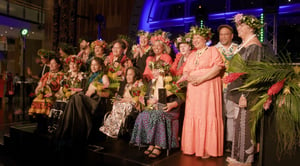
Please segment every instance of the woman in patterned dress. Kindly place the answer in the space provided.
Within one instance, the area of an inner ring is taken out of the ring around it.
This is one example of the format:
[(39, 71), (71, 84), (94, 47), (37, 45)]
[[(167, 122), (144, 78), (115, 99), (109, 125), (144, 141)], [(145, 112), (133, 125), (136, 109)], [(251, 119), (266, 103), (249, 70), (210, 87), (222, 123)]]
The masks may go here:
[(60, 70), (61, 66), (61, 61), (57, 58), (53, 58), (51, 59), (50, 60), (50, 71), (44, 74), (41, 78), (35, 90), (36, 97), (34, 99), (28, 112), (29, 116), (36, 120), (38, 124), (36, 131), (39, 132), (47, 132), (47, 120), (52, 106), (56, 100), (56, 96), (55, 94), (59, 91), (60, 87), (60, 82), (62, 79), (64, 75)]
[(112, 110), (111, 112), (104, 121), (104, 125), (99, 128), (99, 130), (108, 136), (112, 137), (113, 138), (117, 138), (121, 127), (125, 125), (125, 121), (128, 115), (133, 111), (137, 109), (136, 107), (138, 103), (135, 100), (129, 91), (133, 88), (140, 88), (144, 85), (140, 79), (140, 75), (137, 69), (132, 67), (129, 67), (126, 71), (126, 77), (124, 82), (121, 86), (118, 92), (118, 96), (116, 100), (114, 101)]
[[(234, 102), (234, 109), (235, 113), (234, 122), (234, 127), (232, 145), (231, 157), (227, 158), (230, 166), (250, 166), (254, 161), (254, 155), (256, 151), (256, 145), (252, 139), (251, 134), (250, 123), (251, 111), (247, 110), (247, 94), (242, 94), (241, 92), (233, 90), (232, 89), (242, 86), (244, 81), (243, 78), (239, 78), (228, 85), (228, 91), (227, 95), (228, 99)], [(236, 52), (241, 56), (246, 63), (249, 61), (259, 61), (264, 58), (263, 46), (258, 39), (257, 34), (259, 34), (261, 26), (263, 26), (257, 18), (253, 16), (249, 15), (238, 14), (233, 18), (236, 24), (238, 35), (242, 40), (241, 44), (238, 48)]]
[(159, 89), (164, 87), (164, 73), (167, 72), (160, 68), (160, 69), (152, 68), (153, 79), (149, 82), (147, 90), (146, 96), (148, 96), (147, 105), (146, 109), (141, 113), (138, 116), (135, 123), (130, 143), (139, 146), (144, 145), (148, 146), (148, 147), (144, 154), (151, 158), (156, 158), (161, 154), (161, 150), (164, 149), (179, 148), (178, 135), (178, 130), (179, 128), (177, 119), (178, 120), (180, 112), (180, 106), (183, 102), (183, 100), (174, 94), (167, 92), (166, 103), (159, 103)]
[(52, 58), (50, 61), (50, 71), (44, 74), (40, 80), (35, 90), (35, 93), (37, 97), (34, 99), (30, 109), (29, 110), (29, 115), (43, 114), (48, 116), (52, 105), (55, 101), (56, 99), (55, 94), (59, 91), (60, 87), (60, 82), (63, 78), (64, 74), (60, 71), (61, 65), (61, 61), (57, 58)]

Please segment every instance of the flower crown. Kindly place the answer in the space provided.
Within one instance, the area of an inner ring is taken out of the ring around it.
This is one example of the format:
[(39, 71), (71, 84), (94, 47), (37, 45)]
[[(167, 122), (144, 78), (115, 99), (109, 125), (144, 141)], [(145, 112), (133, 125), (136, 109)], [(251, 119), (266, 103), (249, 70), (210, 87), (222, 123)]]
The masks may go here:
[(160, 30), (158, 30), (154, 32), (151, 37), (150, 40), (152, 44), (156, 41), (161, 41), (168, 46), (170, 46), (170, 39), (168, 38), (169, 34), (170, 33)]
[(55, 54), (55, 52), (53, 51), (48, 50), (44, 49), (40, 49), (37, 51), (37, 55), (41, 57), (48, 58), (51, 56), (54, 56)]
[(193, 35), (197, 35), (196, 34), (204, 37), (207, 41), (211, 39), (213, 34), (211, 31), (211, 28), (205, 27), (206, 26), (200, 27), (196, 26), (192, 26), (190, 29), (190, 33)]
[(180, 34), (179, 38), (178, 36), (174, 42), (175, 47), (178, 48), (179, 48), (179, 45), (183, 43), (185, 43), (189, 45), (192, 45), (192, 38), (190, 33), (186, 33), (188, 34), (185, 34), (185, 36), (181, 36)]
[(150, 38), (150, 33), (146, 31), (142, 30), (140, 30), (137, 32), (137, 36), (144, 36), (148, 38)]
[(107, 47), (107, 43), (103, 40), (95, 40), (95, 41), (91, 43), (92, 50), (95, 50), (93, 49), (97, 46), (103, 47), (101, 48), (106, 48)]
[(236, 14), (233, 19), (233, 20), (237, 26), (238, 25), (239, 25), (243, 23), (247, 24), (249, 26), (254, 29), (255, 33), (258, 34), (259, 34), (260, 28), (261, 28), (265, 25), (261, 23), (260, 20), (258, 20), (255, 16), (251, 15), (244, 15), (240, 13), (241, 14)]
[(74, 62), (76, 64), (80, 66), (82, 65), (82, 61), (81, 58), (75, 55), (71, 55), (67, 57), (65, 61), (66, 61), (67, 64), (71, 63), (69, 62)]

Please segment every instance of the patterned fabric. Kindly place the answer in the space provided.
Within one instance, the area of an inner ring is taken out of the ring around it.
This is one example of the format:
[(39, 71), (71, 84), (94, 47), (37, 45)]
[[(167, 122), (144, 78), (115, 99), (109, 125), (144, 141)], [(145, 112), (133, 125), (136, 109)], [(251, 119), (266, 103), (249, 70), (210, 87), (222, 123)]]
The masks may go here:
[(131, 103), (117, 102), (115, 102), (113, 106), (112, 112), (110, 113), (104, 121), (104, 125), (100, 127), (100, 129), (99, 130), (105, 134), (113, 138), (117, 138), (121, 127), (123, 127), (125, 123), (126, 117), (130, 114), (134, 107), (133, 106)]
[[(54, 96), (54, 95), (60, 88), (60, 81), (61, 81), (63, 77), (63, 73), (61, 72), (54, 73), (50, 72), (48, 72), (42, 77), (40, 81), (43, 86), (42, 90), (37, 96), (33, 101), (31, 107), (28, 112), (30, 114), (28, 115), (39, 114), (46, 114), (48, 117), (51, 108), (56, 99)], [(44, 97), (45, 94), (49, 94), (47, 93), (52, 93), (52, 96), (48, 97)]]
[(232, 148), (231, 157), (235, 159), (240, 162), (247, 163), (251, 163), (254, 161), (254, 157), (255, 147), (253, 140), (249, 139), (251, 138), (250, 131), (250, 123), (249, 125), (250, 119), (250, 112), (245, 109), (239, 109), (238, 107), (239, 111), (237, 119), (234, 119), (234, 124), (235, 128), (233, 138)]
[[(243, 80), (240, 78), (235, 81), (230, 84), (229, 83), (227, 97), (235, 103), (235, 107), (236, 113), (234, 114), (238, 116), (234, 120), (234, 129), (232, 147), (231, 157), (235, 159), (240, 162), (247, 163), (252, 163), (254, 160), (255, 147), (254, 142), (251, 138), (251, 131), (249, 122), (250, 120), (251, 112), (248, 110), (242, 109), (238, 107), (238, 102), (241, 95), (242, 95), (241, 92), (235, 92), (230, 90), (237, 87), (243, 85)], [(263, 55), (262, 52), (262, 48), (257, 45), (253, 44), (246, 48), (242, 48), (239, 53), (246, 63), (249, 61), (260, 61)]]
[(178, 136), (178, 120), (174, 120), (172, 113), (166, 112), (164, 112), (160, 110), (146, 110), (141, 113), (138, 116), (135, 123), (130, 143), (138, 146), (143, 145), (157, 145), (164, 149), (176, 148), (179, 147)]

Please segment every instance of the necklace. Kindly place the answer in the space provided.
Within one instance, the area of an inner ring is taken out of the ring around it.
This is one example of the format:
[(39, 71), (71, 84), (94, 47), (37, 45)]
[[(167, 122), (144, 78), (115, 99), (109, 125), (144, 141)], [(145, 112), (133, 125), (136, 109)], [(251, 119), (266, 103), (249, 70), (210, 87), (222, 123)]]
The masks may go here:
[(207, 46), (201, 49), (202, 50), (197, 50), (196, 53), (196, 59), (194, 63), (196, 67), (199, 63), (199, 59), (201, 55), (202, 57), (202, 54), (209, 48)]
[(256, 36), (254, 33), (252, 36), (251, 36), (244, 42), (240, 45), (238, 47), (234, 53), (235, 54), (239, 52), (248, 42)]
[(222, 45), (220, 45), (220, 49), (222, 49), (221, 52), (225, 59), (227, 60), (231, 60), (231, 58), (232, 58), (234, 54), (233, 53), (235, 49), (236, 47), (237, 49), (237, 44), (233, 43), (232, 42), (228, 49), (227, 49)]

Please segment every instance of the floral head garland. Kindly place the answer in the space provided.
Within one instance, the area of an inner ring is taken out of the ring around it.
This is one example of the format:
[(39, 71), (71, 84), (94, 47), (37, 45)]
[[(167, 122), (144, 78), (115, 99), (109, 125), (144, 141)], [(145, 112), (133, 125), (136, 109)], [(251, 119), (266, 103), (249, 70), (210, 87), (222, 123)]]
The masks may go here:
[(67, 65), (68, 64), (71, 62), (73, 62), (79, 66), (83, 65), (82, 64), (82, 62), (81, 58), (75, 55), (71, 55), (67, 57), (65, 61), (66, 61)]
[(184, 35), (186, 36), (181, 36), (180, 34), (179, 38), (178, 36), (174, 42), (175, 47), (178, 48), (179, 48), (180, 44), (185, 43), (191, 46), (192, 44), (192, 38), (190, 34), (191, 33), (187, 33), (187, 34)]
[(212, 31), (211, 33), (211, 28), (205, 27), (206, 26), (200, 27), (196, 26), (192, 26), (190, 29), (190, 34), (193, 35), (199, 35), (205, 38), (207, 41), (211, 39), (213, 35)]
[(149, 40), (150, 36), (150, 33), (146, 31), (143, 30), (139, 30), (137, 33), (137, 36), (141, 37), (139, 36), (144, 36), (148, 38)]
[(54, 51), (50, 51), (45, 49), (40, 49), (37, 51), (37, 55), (44, 58), (49, 58), (51, 56), (55, 56), (55, 52)]
[(97, 46), (99, 46), (105, 49), (106, 47), (107, 49), (107, 43), (103, 40), (95, 40), (95, 41), (91, 43), (92, 50), (95, 50), (93, 49)]
[(167, 45), (168, 46), (170, 46), (170, 39), (168, 38), (169, 34), (170, 33), (160, 30), (158, 30), (154, 32), (151, 37), (150, 40), (152, 44), (156, 41), (160, 41)]
[(258, 36), (259, 34), (260, 28), (261, 28), (265, 25), (261, 23), (260, 20), (258, 20), (255, 16), (249, 15), (244, 15), (240, 13), (241, 14), (236, 14), (233, 19), (233, 21), (234, 21), (236, 25), (240, 25), (240, 24), (244, 23), (254, 29), (255, 32)]

